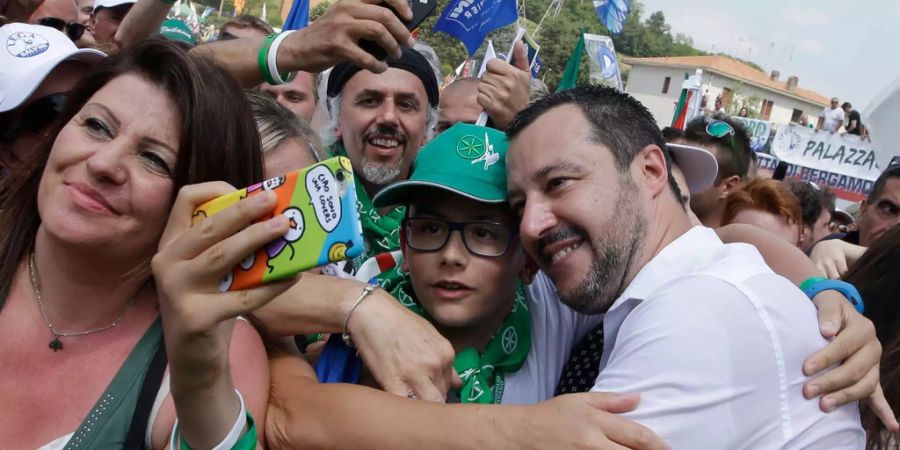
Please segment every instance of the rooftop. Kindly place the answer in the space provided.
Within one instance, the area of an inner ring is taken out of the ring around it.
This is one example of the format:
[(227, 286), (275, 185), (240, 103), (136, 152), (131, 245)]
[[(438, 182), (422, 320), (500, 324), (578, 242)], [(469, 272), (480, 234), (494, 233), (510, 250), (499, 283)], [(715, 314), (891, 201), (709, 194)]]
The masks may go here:
[(831, 102), (829, 98), (814, 91), (798, 87), (792, 91), (787, 90), (787, 79), (775, 81), (771, 80), (768, 74), (758, 70), (747, 64), (727, 56), (716, 55), (712, 56), (658, 57), (637, 58), (632, 56), (624, 58), (625, 63), (635, 65), (674, 67), (694, 69), (698, 68), (781, 93), (786, 96), (793, 97), (825, 107)]

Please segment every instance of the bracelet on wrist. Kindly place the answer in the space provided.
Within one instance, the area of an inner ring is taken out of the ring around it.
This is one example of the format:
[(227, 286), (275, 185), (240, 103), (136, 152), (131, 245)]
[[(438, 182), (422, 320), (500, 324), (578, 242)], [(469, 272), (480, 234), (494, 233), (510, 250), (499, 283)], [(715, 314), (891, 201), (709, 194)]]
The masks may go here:
[(270, 46), (267, 53), (267, 62), (270, 76), (276, 81), (276, 84), (285, 84), (290, 82), (296, 77), (296, 72), (288, 72), (283, 75), (277, 68), (277, 56), (278, 50), (284, 39), (297, 30), (288, 30), (281, 33), (279, 33)]
[(366, 298), (376, 289), (380, 286), (376, 284), (367, 284), (357, 299), (348, 312), (344, 320), (343, 325), (342, 339), (345, 344), (351, 348), (355, 348), (355, 345), (349, 332), (347, 327), (350, 319), (355, 310), (362, 302)]
[[(213, 450), (255, 450), (258, 440), (256, 427), (251, 415), (246, 409), (244, 401), (239, 391), (234, 390), (240, 402), (240, 410), (238, 415), (228, 434), (219, 444), (213, 447)], [(191, 450), (180, 431), (177, 419), (170, 440), (170, 448), (173, 450)], [(243, 430), (247, 428), (246, 432)]]
[(273, 85), (280, 84), (273, 78), (268, 60), (269, 52), (275, 39), (279, 36), (276, 32), (266, 37), (258, 53), (258, 67), (263, 77), (264, 81)]
[(839, 280), (832, 280), (822, 277), (810, 277), (800, 284), (800, 288), (807, 296), (811, 300), (819, 293), (826, 290), (833, 290), (842, 294), (854, 307), (861, 315), (864, 311), (864, 306), (863, 301), (857, 289), (852, 284)]

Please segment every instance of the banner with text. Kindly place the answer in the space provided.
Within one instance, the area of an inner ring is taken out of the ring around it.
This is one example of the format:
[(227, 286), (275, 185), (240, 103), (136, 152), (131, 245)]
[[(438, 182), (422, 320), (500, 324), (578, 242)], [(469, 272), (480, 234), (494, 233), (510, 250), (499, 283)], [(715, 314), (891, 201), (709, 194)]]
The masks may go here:
[[(820, 186), (826, 186), (832, 189), (839, 198), (852, 202), (858, 202), (866, 198), (874, 185), (874, 181), (849, 176), (824, 170), (819, 170), (794, 164), (789, 164), (786, 172), (785, 179), (795, 179), (812, 182)], [(776, 157), (762, 153), (757, 153), (759, 176), (766, 178), (771, 178), (780, 161)]]
[(805, 127), (792, 124), (787, 126), (781, 126), (775, 136), (771, 145), (771, 153), (783, 161), (816, 170), (829, 172), (855, 178), (872, 181), (876, 180), (882, 170), (877, 163), (876, 152), (871, 143), (854, 135), (843, 135), (826, 131), (818, 131)]
[(732, 116), (731, 118), (745, 127), (749, 136), (751, 144), (751, 149), (758, 152), (763, 150), (769, 138), (773, 126), (773, 122), (759, 120), (736, 116)]

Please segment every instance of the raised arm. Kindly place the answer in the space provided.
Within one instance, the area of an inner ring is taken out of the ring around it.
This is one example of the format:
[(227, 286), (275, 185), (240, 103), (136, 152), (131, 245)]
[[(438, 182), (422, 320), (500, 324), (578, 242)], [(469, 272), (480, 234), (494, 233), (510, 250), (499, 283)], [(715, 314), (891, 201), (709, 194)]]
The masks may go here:
[(129, 47), (157, 33), (162, 23), (166, 18), (168, 12), (173, 5), (161, 0), (138, 0), (125, 16), (117, 30), (114, 38), (116, 46), (121, 50)]
[[(362, 39), (374, 40), (391, 54), (396, 56), (400, 55), (400, 47), (411, 47), (415, 41), (398, 17), (388, 9), (380, 5), (382, 0), (339, 0), (319, 18), (304, 28), (287, 37), (278, 49), (276, 63), (280, 72), (304, 71), (320, 72), (344, 60), (350, 60), (371, 71), (379, 73), (387, 69), (386, 62), (378, 60), (360, 48), (358, 43)], [(262, 82), (263, 78), (258, 68), (258, 55), (264, 40), (250, 38), (209, 43), (195, 48), (190, 53), (215, 60), (224, 68), (244, 87), (253, 87)], [(384, 0), (386, 4), (394, 8), (406, 19), (412, 16), (406, 0)]]

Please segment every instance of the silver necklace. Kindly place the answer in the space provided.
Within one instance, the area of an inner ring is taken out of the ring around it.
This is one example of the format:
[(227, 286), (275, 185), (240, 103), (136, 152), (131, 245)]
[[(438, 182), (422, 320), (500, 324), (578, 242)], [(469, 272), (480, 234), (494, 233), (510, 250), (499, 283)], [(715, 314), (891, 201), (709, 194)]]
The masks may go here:
[(39, 277), (36, 268), (34, 260), (34, 251), (29, 256), (29, 268), (31, 285), (44, 322), (53, 335), (53, 338), (47, 346), (55, 352), (63, 349), (63, 345), (59, 338), (62, 337), (70, 337), (83, 336), (108, 330), (117, 326), (124, 317), (127, 311), (135, 304), (138, 297), (137, 293), (123, 308), (119, 315), (111, 324), (96, 328), (78, 332), (72, 332), (60, 331), (55, 328), (49, 320), (42, 302)]

